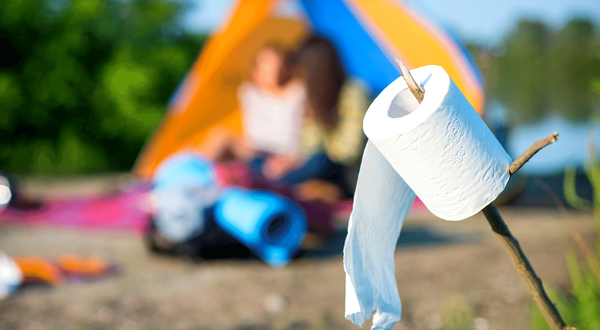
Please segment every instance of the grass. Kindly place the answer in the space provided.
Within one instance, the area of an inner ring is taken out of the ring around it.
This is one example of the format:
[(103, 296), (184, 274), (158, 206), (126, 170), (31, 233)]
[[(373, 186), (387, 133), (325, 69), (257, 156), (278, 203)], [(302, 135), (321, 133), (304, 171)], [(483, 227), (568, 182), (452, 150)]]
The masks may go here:
[[(567, 323), (581, 330), (587, 330), (600, 329), (600, 240), (597, 239), (595, 249), (581, 248), (586, 260), (580, 262), (574, 250), (568, 250), (565, 256), (571, 281), (569, 292), (565, 295), (554, 289), (548, 290), (552, 300), (557, 303), (557, 307)], [(600, 159), (596, 158), (593, 144), (590, 149), (590, 162), (585, 168), (587, 176), (593, 187), (593, 201), (587, 201), (578, 197), (575, 191), (575, 169), (569, 169), (565, 170), (565, 197), (572, 206), (579, 209), (588, 209), (592, 206), (596, 233), (600, 236)], [(546, 323), (540, 311), (534, 306), (532, 312), (532, 330), (545, 330), (550, 328)]]

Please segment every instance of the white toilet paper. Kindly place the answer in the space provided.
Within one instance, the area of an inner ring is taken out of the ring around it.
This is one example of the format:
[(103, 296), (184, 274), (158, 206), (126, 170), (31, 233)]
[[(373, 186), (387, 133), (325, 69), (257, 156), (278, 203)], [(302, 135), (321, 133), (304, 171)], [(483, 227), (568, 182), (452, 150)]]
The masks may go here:
[(403, 222), (416, 196), (375, 146), (369, 141), (365, 149), (359, 175), (344, 250), (344, 265), (346, 273), (346, 318), (362, 326), (365, 319), (369, 318), (374, 309), (379, 310), (373, 319), (381, 327), (372, 329), (389, 329), (399, 320), (401, 307), (394, 275), (394, 251)]
[(425, 99), (419, 105), (409, 90), (403, 78), (399, 78), (389, 85), (372, 103), (365, 116), (363, 127), (369, 140), (363, 156), (344, 252), (344, 262), (346, 275), (346, 317), (361, 326), (376, 308), (372, 329), (390, 329), (401, 317), (401, 307), (395, 280), (393, 255), (402, 224), (416, 194), (432, 213), (445, 220), (462, 220), (475, 214), (495, 199), (504, 188), (509, 178), (508, 169), (511, 159), (482, 120), (442, 68), (438, 66), (428, 66), (410, 71), (417, 83), (424, 87)]

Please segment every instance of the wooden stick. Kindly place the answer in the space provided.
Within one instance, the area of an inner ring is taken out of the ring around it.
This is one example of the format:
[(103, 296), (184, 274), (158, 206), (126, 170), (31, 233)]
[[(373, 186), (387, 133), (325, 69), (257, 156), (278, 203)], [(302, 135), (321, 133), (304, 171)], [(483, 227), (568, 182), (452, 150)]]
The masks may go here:
[(541, 140), (537, 141), (530, 146), (527, 150), (512, 163), (509, 168), (509, 173), (511, 176), (515, 173), (534, 155), (540, 150), (550, 144), (558, 140), (559, 136), (558, 132), (554, 132), (554, 133)]
[(567, 326), (555, 306), (551, 301), (545, 291), (541, 280), (536, 274), (526, 256), (515, 237), (511, 233), (493, 203), (485, 207), (482, 211), (496, 235), (509, 255), (513, 264), (525, 282), (530, 291), (532, 297), (542, 313), (547, 322), (553, 330), (575, 330), (575, 328)]
[(414, 96), (417, 100), (419, 104), (423, 101), (425, 92), (424, 92), (416, 82), (409, 71), (406, 67), (402, 61), (397, 58), (395, 58), (395, 59), (399, 66), (401, 70), (402, 76), (407, 83), (409, 89)]
[[(541, 280), (536, 274), (526, 256), (515, 237), (511, 233), (494, 204), (492, 203), (481, 210), (512, 260), (513, 264), (522, 277), (529, 289), (533, 299), (540, 309), (547, 322), (553, 330), (576, 330), (565, 323), (555, 306), (551, 301), (545, 291)], [(509, 173), (511, 176), (515, 173), (534, 155), (540, 150), (551, 143), (555, 142), (559, 137), (557, 131), (549, 136), (541, 140), (537, 141), (512, 163), (509, 167)], [(408, 87), (419, 103), (423, 100), (424, 93), (416, 83), (408, 70), (400, 60), (396, 58)]]
[[(536, 274), (517, 240), (511, 233), (496, 207), (492, 202), (482, 210), (492, 229), (500, 240), (503, 246), (509, 255), (513, 264), (522, 277), (530, 291), (531, 295), (547, 322), (553, 330), (575, 330), (575, 328), (568, 326), (564, 321), (553, 303), (552, 303), (544, 289), (542, 282)], [(558, 139), (558, 134), (556, 132), (541, 140), (537, 141), (530, 147), (509, 166), (509, 173), (511, 176), (515, 173), (534, 155), (543, 148)]]

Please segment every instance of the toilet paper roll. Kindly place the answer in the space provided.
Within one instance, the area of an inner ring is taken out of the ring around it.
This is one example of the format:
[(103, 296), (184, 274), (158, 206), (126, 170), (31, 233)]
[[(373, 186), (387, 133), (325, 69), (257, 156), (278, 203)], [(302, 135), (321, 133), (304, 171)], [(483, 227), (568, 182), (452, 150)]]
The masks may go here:
[(427, 66), (411, 71), (416, 81), (424, 86), (426, 96), (419, 106), (408, 89), (404, 79), (399, 78), (391, 84), (377, 97), (368, 110), (364, 120), (364, 132), (433, 214), (445, 220), (462, 220), (478, 212), (495, 199), (504, 188), (509, 178), (508, 169), (511, 159), (482, 120), (441, 66)]
[(425, 96), (421, 104), (417, 103), (403, 78), (399, 78), (389, 85), (372, 103), (365, 116), (362, 128), (369, 139), (363, 157), (344, 252), (344, 262), (346, 274), (346, 317), (361, 326), (376, 308), (372, 329), (390, 329), (401, 317), (401, 306), (396, 286), (393, 255), (402, 224), (416, 194), (434, 215), (446, 220), (462, 220), (475, 214), (495, 199), (504, 188), (509, 178), (508, 169), (511, 159), (482, 120), (444, 70), (438, 66), (428, 66), (410, 71), (415, 80), (425, 90)]

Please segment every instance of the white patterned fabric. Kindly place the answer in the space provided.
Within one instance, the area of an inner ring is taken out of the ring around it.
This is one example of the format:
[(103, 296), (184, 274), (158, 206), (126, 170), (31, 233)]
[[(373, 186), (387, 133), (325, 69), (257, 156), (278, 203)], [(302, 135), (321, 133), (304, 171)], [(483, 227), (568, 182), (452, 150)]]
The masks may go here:
[(252, 84), (245, 84), (240, 87), (238, 97), (242, 107), (244, 129), (246, 138), (252, 148), (258, 151), (276, 154), (293, 155), (298, 153), (300, 136), (304, 113), (305, 97), (306, 93), (304, 88), (300, 83), (292, 82), (281, 95), (275, 95)]

